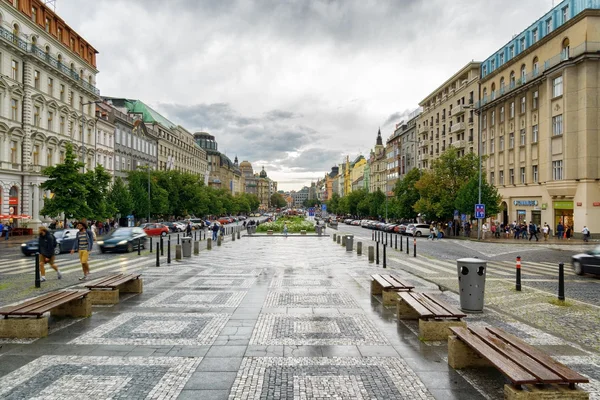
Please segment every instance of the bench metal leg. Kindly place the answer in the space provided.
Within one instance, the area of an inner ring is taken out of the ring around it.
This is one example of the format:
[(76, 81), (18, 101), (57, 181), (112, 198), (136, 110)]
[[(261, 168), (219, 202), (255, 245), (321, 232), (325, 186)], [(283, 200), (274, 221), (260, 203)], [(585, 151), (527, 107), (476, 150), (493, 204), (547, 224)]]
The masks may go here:
[(5, 338), (37, 338), (46, 337), (48, 334), (48, 317), (42, 317), (40, 318), (12, 318), (0, 319), (0, 337)]

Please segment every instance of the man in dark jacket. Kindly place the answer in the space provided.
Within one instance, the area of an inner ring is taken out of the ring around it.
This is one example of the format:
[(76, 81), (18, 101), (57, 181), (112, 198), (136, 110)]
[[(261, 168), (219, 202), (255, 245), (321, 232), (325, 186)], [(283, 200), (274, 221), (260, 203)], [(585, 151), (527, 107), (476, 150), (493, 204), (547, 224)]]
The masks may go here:
[(191, 237), (192, 235), (192, 226), (191, 221), (189, 221), (186, 226), (186, 235), (187, 237)]
[(219, 224), (215, 221), (214, 223), (213, 221), (212, 232), (213, 232), (212, 239), (213, 241), (217, 241), (218, 234), (219, 230)]
[(531, 220), (529, 226), (529, 232), (530, 234), (529, 239), (530, 242), (533, 237), (535, 237), (537, 242), (538, 241), (539, 241), (537, 234), (537, 226)]
[(55, 256), (54, 252), (57, 244), (56, 239), (52, 233), (45, 227), (41, 226), (39, 229), (38, 245), (39, 253), (39, 257), (40, 277), (42, 282), (46, 281), (45, 274), (45, 263), (48, 262), (53, 269), (57, 272), (58, 279), (62, 279), (62, 275), (55, 263)]

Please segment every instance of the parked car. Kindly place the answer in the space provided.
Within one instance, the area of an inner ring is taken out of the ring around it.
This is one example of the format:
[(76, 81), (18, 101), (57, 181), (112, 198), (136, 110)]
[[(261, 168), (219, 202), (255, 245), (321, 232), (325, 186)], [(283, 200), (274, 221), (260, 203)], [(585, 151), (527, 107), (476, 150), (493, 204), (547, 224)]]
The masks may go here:
[[(430, 232), (429, 227), (430, 229), (430, 224), (410, 224), (405, 232), (409, 235), (420, 237), (423, 236), (429, 236)], [(442, 232), (442, 236), (443, 238), (443, 234)]]
[(124, 228), (119, 228), (112, 232), (102, 240), (97, 242), (102, 254), (108, 251), (115, 251), (132, 252), (140, 246), (145, 249), (147, 235), (141, 227), (126, 227)]
[(166, 236), (169, 232), (169, 228), (163, 224), (159, 223), (146, 223), (141, 226), (141, 227), (148, 236)]
[(407, 226), (407, 224), (401, 224), (399, 225), (398, 225), (394, 228), (394, 232), (398, 233), (402, 235), (405, 233)]
[(593, 249), (587, 252), (579, 254), (572, 256), (571, 260), (573, 269), (575, 274), (580, 275), (587, 274), (585, 273), (600, 275), (600, 246), (598, 246)]
[(166, 226), (167, 226), (170, 232), (182, 232), (183, 230), (179, 225), (173, 222), (162, 222), (160, 223)]
[[(72, 248), (76, 237), (77, 229), (65, 229), (63, 230), (57, 230), (52, 232), (56, 239), (57, 245), (55, 249), (54, 254), (58, 255), (64, 252), (69, 252)], [(30, 240), (26, 242), (21, 245), (21, 251), (25, 256), (29, 256), (34, 254), (38, 252), (38, 238)]]

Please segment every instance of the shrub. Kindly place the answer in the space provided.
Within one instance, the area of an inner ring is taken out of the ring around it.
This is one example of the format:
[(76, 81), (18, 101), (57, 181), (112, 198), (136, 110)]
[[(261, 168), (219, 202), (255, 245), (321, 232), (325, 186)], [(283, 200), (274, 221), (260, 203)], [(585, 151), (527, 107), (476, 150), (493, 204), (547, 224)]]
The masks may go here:
[(314, 232), (316, 227), (310, 222), (305, 220), (304, 216), (286, 216), (284, 217), (279, 217), (276, 221), (272, 222), (263, 223), (257, 227), (257, 232), (266, 232), (269, 230), (276, 232), (283, 232), (284, 224), (287, 223), (289, 233), (300, 233), (301, 230), (305, 230), (308, 232)]

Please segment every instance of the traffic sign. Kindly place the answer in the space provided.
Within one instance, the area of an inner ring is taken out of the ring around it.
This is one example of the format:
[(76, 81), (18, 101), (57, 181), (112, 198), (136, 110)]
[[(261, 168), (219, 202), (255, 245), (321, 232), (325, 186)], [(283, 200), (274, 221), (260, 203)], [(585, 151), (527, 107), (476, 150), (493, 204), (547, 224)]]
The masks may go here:
[(485, 204), (476, 204), (475, 207), (475, 218), (478, 219), (485, 219)]
[(321, 210), (323, 211), (327, 211), (327, 205), (323, 203), (321, 206)]

